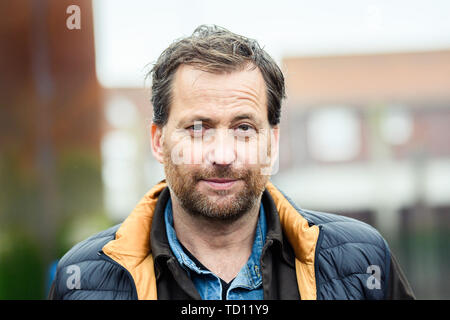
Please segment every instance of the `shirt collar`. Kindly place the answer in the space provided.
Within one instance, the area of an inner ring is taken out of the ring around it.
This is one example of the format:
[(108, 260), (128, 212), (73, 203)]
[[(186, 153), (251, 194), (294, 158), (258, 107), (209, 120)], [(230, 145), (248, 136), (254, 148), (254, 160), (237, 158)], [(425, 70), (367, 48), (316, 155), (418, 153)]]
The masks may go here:
[[(263, 247), (265, 243), (267, 230), (266, 217), (263, 205), (261, 203), (257, 226), (251, 254), (245, 266), (240, 271), (233, 281), (232, 287), (242, 287), (250, 289), (253, 289), (259, 286), (262, 282), (260, 259)], [(173, 225), (172, 201), (169, 199), (166, 206), (164, 216), (165, 221), (167, 238), (171, 249), (174, 255), (182, 267), (189, 272), (194, 272), (198, 274), (211, 274), (211, 272), (200, 267), (185, 253), (177, 238)]]
[(233, 282), (232, 287), (246, 287), (249, 289), (253, 289), (258, 287), (262, 283), (261, 268), (260, 264), (262, 251), (265, 242), (267, 230), (266, 217), (263, 205), (261, 203), (260, 207), (260, 211), (257, 225), (256, 230), (254, 242), (252, 248), (251, 254), (244, 268), (242, 268)]
[(195, 263), (183, 250), (179, 241), (176, 235), (176, 232), (173, 226), (173, 219), (172, 202), (170, 198), (166, 206), (164, 215), (166, 230), (167, 237), (169, 245), (174, 255), (182, 267), (188, 271), (190, 270), (200, 274), (208, 273), (207, 271), (202, 269), (198, 266)]

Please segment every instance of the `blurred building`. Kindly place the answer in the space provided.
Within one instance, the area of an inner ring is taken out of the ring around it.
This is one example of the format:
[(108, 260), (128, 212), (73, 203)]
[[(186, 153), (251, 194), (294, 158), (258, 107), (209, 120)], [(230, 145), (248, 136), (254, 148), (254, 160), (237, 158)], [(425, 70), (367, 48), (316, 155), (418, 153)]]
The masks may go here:
[(302, 58), (286, 58), (283, 63), (287, 80), (288, 102), (283, 114), (280, 174), (275, 179), (296, 193), (291, 195), (304, 206), (325, 210), (339, 210), (360, 213), (360, 217), (378, 225), (388, 232), (398, 230), (401, 208), (411, 208), (419, 202), (426, 202), (428, 206), (450, 208), (450, 125), (450, 51)]
[(1, 105), (2, 116), (0, 120), (0, 142), (3, 147), (15, 145), (31, 158), (41, 138), (51, 140), (52, 148), (57, 152), (69, 146), (77, 145), (99, 151), (99, 145), (101, 133), (99, 129), (100, 114), (100, 87), (97, 82), (95, 70), (95, 59), (91, 1), (76, 1), (82, 12), (81, 21), (81, 29), (67, 29), (66, 20), (69, 16), (66, 11), (73, 1), (48, 0), (42, 1), (20, 0), (18, 1), (1, 1), (0, 7), (4, 15), (0, 22), (0, 67), (2, 71), (0, 79), (2, 100)]
[(404, 263), (420, 298), (449, 296), (448, 270), (450, 230), (450, 50), (443, 51), (337, 56), (285, 58), (282, 65), (287, 79), (288, 100), (282, 115), (280, 158), (280, 171), (273, 178), (274, 182), (286, 190), (299, 205), (305, 208), (334, 212), (357, 218), (377, 227), (392, 245)]
[(53, 259), (59, 258), (69, 245), (67, 237), (71, 225), (87, 216), (91, 219), (102, 213), (102, 190), (100, 153), (101, 129), (101, 89), (96, 78), (92, 8), (90, 0), (79, 0), (74, 3), (80, 8), (81, 29), (68, 29), (67, 20), (71, 14), (66, 9), (75, 2), (64, 0), (15, 0), (0, 2), (1, 17), (0, 22), (0, 187), (2, 191), (0, 201), (0, 298), (39, 298), (43, 296), (45, 270)]

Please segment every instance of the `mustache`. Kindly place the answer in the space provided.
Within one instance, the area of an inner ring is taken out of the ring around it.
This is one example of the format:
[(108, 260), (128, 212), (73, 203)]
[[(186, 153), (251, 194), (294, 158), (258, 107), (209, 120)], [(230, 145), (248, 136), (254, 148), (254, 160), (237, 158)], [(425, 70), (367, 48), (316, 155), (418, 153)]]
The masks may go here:
[(194, 177), (196, 181), (207, 179), (216, 178), (224, 178), (237, 180), (242, 179), (246, 180), (250, 175), (249, 170), (237, 170), (230, 167), (224, 166), (216, 166), (214, 167), (205, 169), (196, 173), (195, 173)]

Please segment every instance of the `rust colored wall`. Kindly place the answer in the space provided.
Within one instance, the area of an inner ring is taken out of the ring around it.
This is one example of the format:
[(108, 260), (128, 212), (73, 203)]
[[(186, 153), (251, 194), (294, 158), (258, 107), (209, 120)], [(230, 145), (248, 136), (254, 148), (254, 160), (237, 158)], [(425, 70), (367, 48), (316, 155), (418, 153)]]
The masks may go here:
[(304, 104), (315, 103), (344, 102), (358, 103), (411, 100), (430, 101), (450, 100), (450, 50), (443, 51), (362, 55), (287, 58), (283, 60), (283, 68), (286, 76), (289, 103), (299, 103)]

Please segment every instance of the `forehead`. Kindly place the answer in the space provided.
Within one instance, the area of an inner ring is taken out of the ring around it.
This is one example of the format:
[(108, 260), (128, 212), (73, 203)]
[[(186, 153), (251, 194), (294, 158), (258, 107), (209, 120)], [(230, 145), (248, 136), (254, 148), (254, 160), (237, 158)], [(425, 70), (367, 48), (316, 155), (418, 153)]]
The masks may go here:
[(240, 113), (253, 113), (254, 116), (267, 121), (267, 116), (266, 87), (263, 76), (258, 68), (253, 68), (249, 67), (242, 70), (218, 74), (203, 71), (187, 65), (181, 65), (176, 72), (172, 86), (172, 100), (169, 120), (177, 120), (197, 112), (201, 116), (229, 117), (234, 116)]

